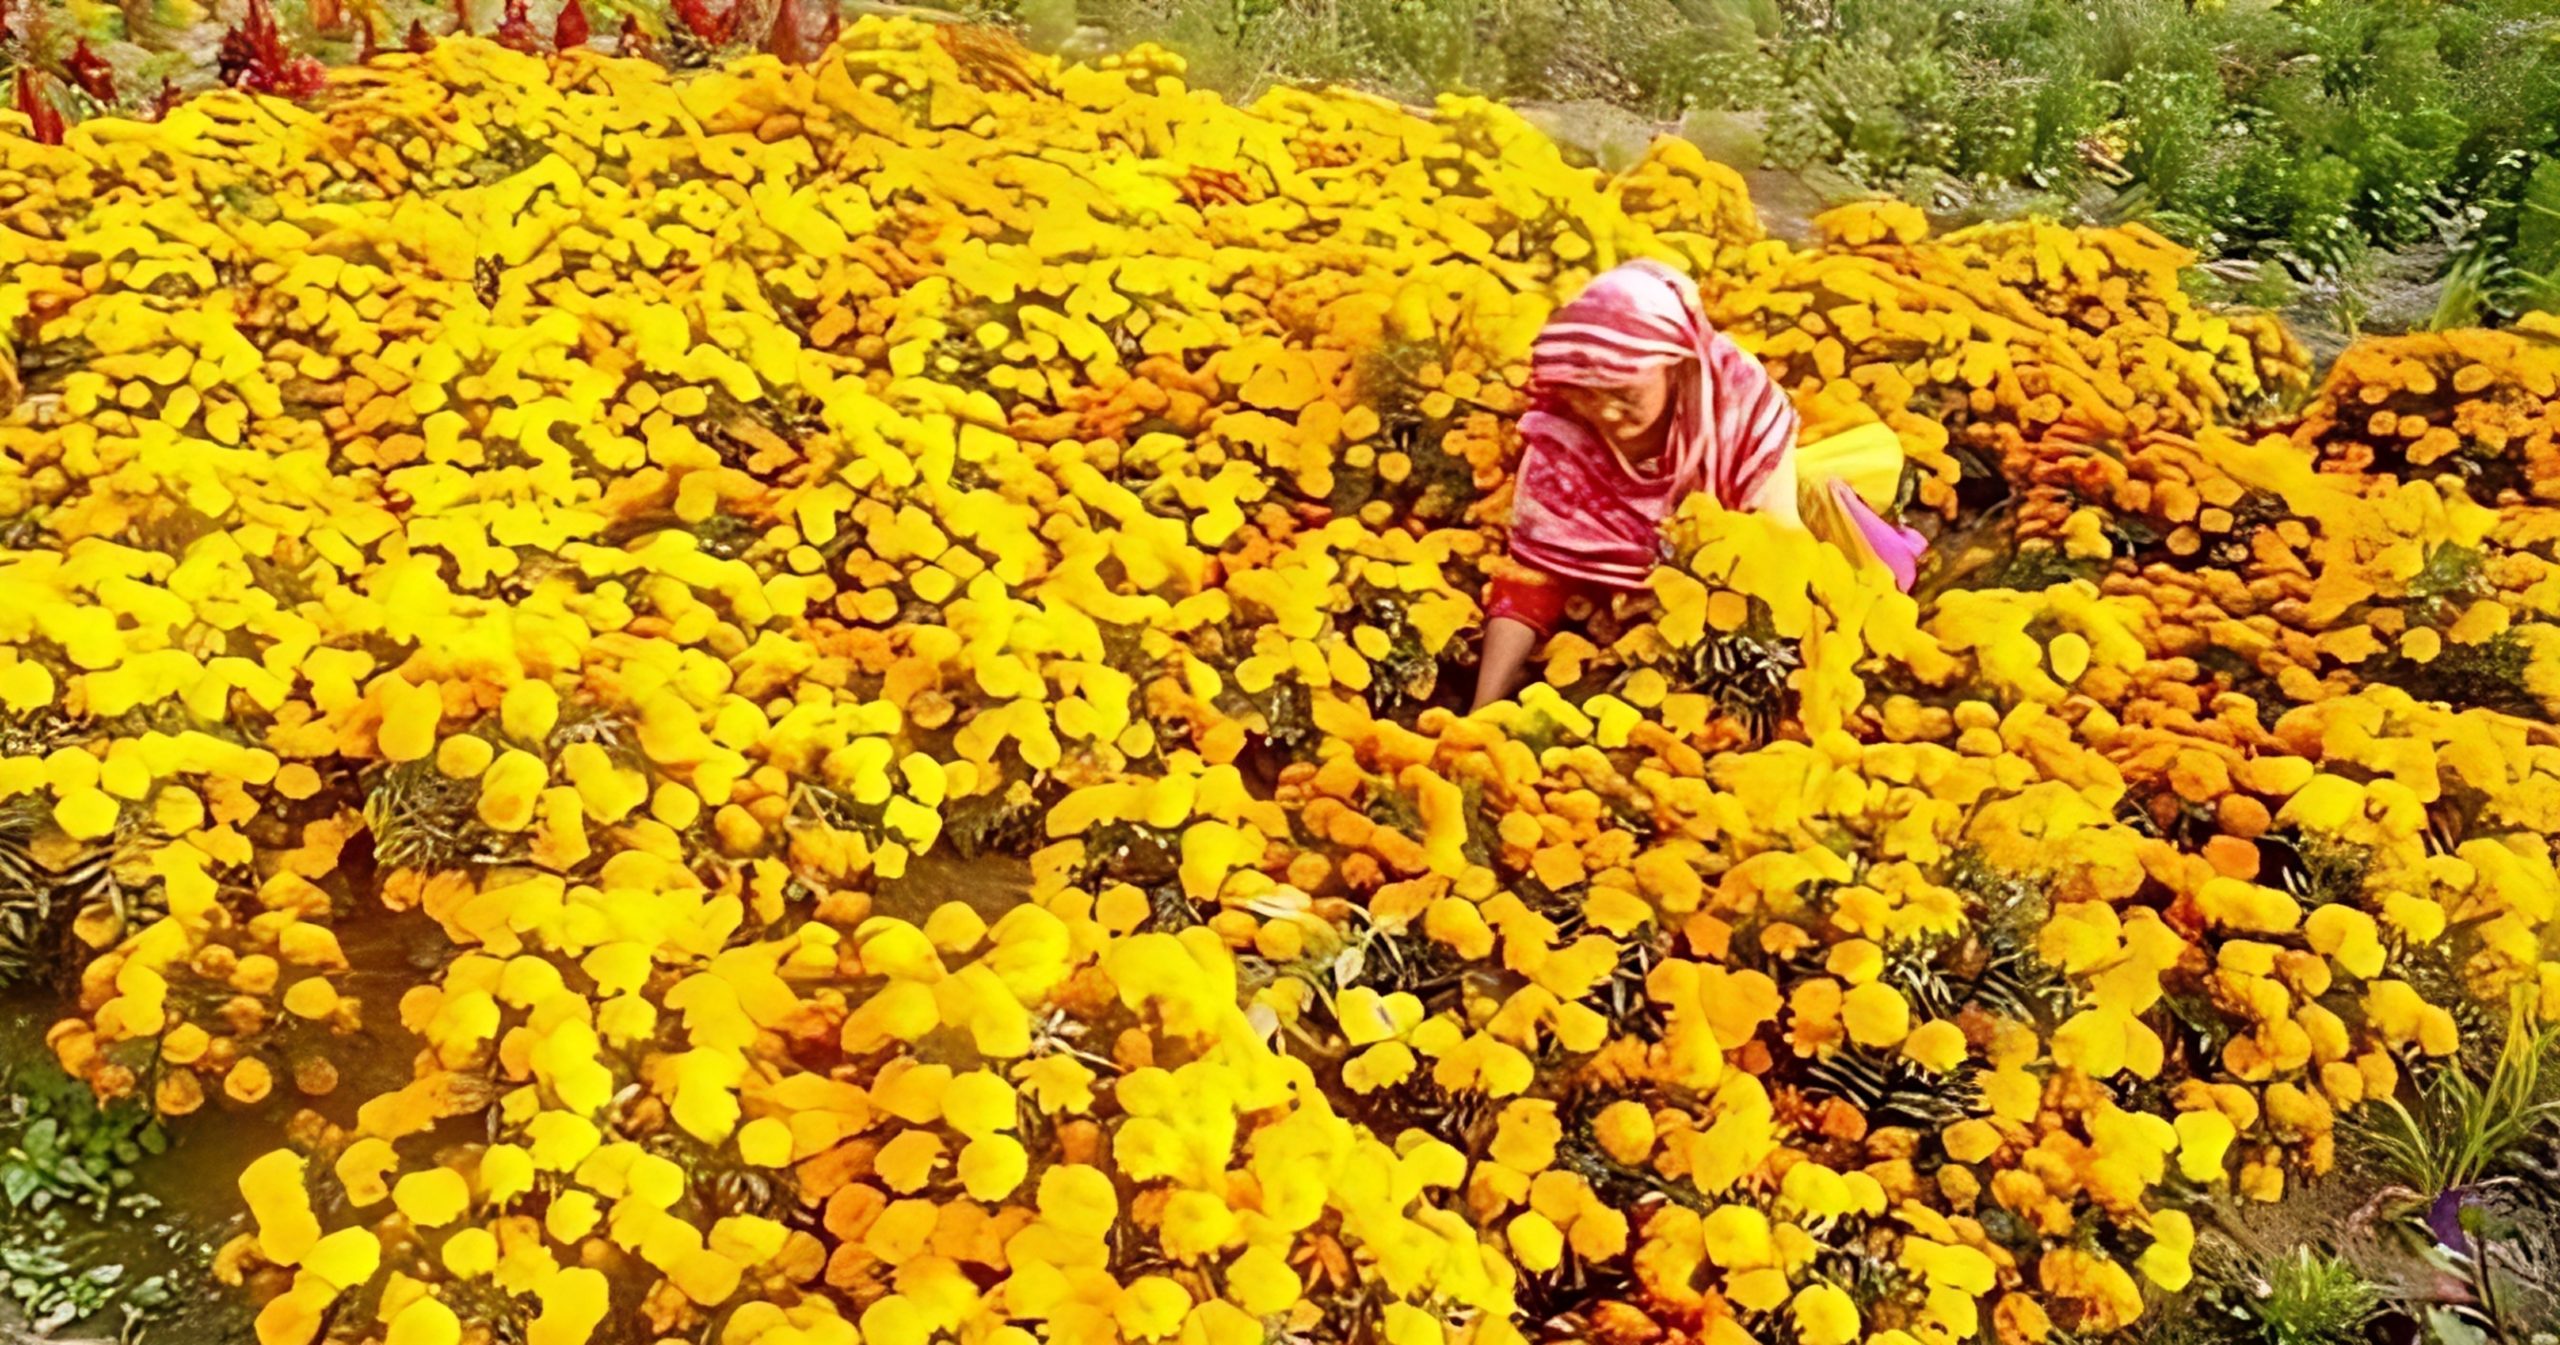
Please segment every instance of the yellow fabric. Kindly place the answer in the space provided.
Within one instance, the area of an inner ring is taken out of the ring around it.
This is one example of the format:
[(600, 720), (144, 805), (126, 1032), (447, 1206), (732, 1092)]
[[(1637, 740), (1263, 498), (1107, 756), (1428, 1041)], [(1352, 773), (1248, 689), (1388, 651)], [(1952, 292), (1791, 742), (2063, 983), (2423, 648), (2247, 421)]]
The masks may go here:
[(1806, 529), (1817, 538), (1838, 548), (1863, 567), (1882, 566), (1884, 562), (1825, 484), (1806, 479), (1799, 487), (1799, 515)]
[(1844, 480), (1866, 504), (1880, 512), (1889, 509), (1898, 493), (1905, 456), (1898, 436), (1881, 422), (1870, 422), (1796, 448), (1798, 513), (1808, 531), (1842, 550), (1864, 567), (1885, 568), (1885, 563), (1829, 487), (1832, 480)]
[(1898, 492), (1906, 455), (1895, 431), (1880, 422), (1869, 422), (1796, 448), (1800, 497), (1835, 479), (1845, 480), (1864, 501), (1880, 512), (1890, 508)]

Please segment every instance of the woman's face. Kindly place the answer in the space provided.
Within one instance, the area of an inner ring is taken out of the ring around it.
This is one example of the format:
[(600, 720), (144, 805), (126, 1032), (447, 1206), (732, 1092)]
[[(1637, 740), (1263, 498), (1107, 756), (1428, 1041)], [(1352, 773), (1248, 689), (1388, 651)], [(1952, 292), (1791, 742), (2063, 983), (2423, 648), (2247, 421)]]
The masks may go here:
[(1638, 445), (1666, 414), (1670, 395), (1669, 378), (1649, 377), (1625, 384), (1607, 386), (1565, 385), (1556, 390), (1557, 399), (1567, 411), (1623, 450)]

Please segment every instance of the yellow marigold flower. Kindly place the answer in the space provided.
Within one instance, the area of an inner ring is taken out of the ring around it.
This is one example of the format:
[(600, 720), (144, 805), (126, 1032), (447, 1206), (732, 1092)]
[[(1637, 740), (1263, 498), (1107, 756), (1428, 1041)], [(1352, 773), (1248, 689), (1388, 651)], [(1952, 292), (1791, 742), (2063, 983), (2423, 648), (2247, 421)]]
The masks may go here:
[(1344, 991), (1337, 1001), (1337, 1013), (1347, 1040), (1354, 1046), (1365, 1046), (1402, 1037), (1413, 1030), (1424, 1018), (1424, 1007), (1419, 999), (1404, 991), (1384, 996), (1368, 987), (1360, 986)]
[(1008, 1135), (988, 1134), (974, 1139), (963, 1148), (958, 1161), (958, 1170), (965, 1187), (973, 1198), (990, 1202), (1002, 1199), (1020, 1185), (1028, 1173), (1028, 1157), (1022, 1143)]
[(285, 992), (283, 1003), (288, 1012), (308, 1020), (326, 1019), (337, 1008), (339, 1001), (338, 993), (325, 977), (311, 976), (298, 981)]
[(1041, 1110), (1054, 1116), (1080, 1114), (1090, 1111), (1093, 1103), (1092, 1084), (1096, 1077), (1094, 1071), (1072, 1056), (1057, 1054), (1028, 1060), (1016, 1067), (1016, 1076), (1023, 1090)]
[(393, 1187), (392, 1198), (395, 1205), (411, 1222), (423, 1227), (439, 1227), (458, 1217), (469, 1203), (470, 1195), (468, 1184), (460, 1173), (447, 1168), (438, 1167), (403, 1175)]
[(1109, 1177), (1093, 1167), (1077, 1164), (1052, 1165), (1043, 1174), (1037, 1190), (1037, 1205), (1042, 1218), (1064, 1231), (1081, 1236), (1099, 1237), (1118, 1214), (1118, 1199)]
[(390, 1143), (375, 1136), (362, 1136), (351, 1142), (339, 1155), (332, 1168), (351, 1205), (361, 1209), (389, 1197), (388, 1172), (397, 1165), (397, 1155)]
[(1611, 1158), (1620, 1163), (1632, 1166), (1644, 1163), (1654, 1147), (1656, 1131), (1653, 1115), (1642, 1103), (1627, 1098), (1604, 1107), (1593, 1120), (1595, 1137)]
[(77, 840), (93, 840), (107, 836), (114, 831), (121, 808), (115, 799), (100, 789), (92, 786), (75, 789), (65, 794), (53, 809), (53, 820), (66, 833)]
[(541, 759), (521, 750), (511, 749), (502, 755), (481, 776), (477, 814), (484, 823), (500, 831), (520, 831), (531, 823), (549, 771)]
[(2079, 1308), (2083, 1324), (2093, 1329), (2112, 1330), (2131, 1324), (2141, 1313), (2141, 1292), (2122, 1266), (2102, 1256), (2072, 1247), (2058, 1247), (2047, 1250), (2039, 1261), (2037, 1275), (2048, 1294), (2074, 1302)]
[(1704, 1249), (1708, 1258), (1721, 1268), (1738, 1271), (1757, 1269), (1772, 1264), (1774, 1254), (1769, 1220), (1760, 1210), (1749, 1206), (1726, 1204), (1717, 1207), (1706, 1215), (1703, 1224)]
[(1546, 1273), (1561, 1264), (1565, 1235), (1545, 1216), (1531, 1209), (1515, 1216), (1506, 1226), (1505, 1235), (1514, 1260), (1523, 1268), (1535, 1273)]
[(1204, 1191), (1175, 1191), (1168, 1197), (1160, 1235), (1166, 1253), (1183, 1262), (1194, 1263), (1225, 1249), (1241, 1236), (1236, 1212), (1220, 1197)]
[(980, 1138), (1015, 1128), (1018, 1104), (1015, 1088), (991, 1071), (975, 1070), (952, 1077), (941, 1096), (942, 1119), (965, 1136)]
[(1123, 1292), (1114, 1311), (1115, 1319), (1130, 1336), (1140, 1339), (1157, 1339), (1176, 1333), (1192, 1306), (1191, 1296), (1176, 1281), (1161, 1275), (1141, 1276)]
[(1461, 958), (1475, 960), (1491, 955), (1496, 939), (1475, 903), (1452, 896), (1435, 902), (1425, 913), (1424, 928), (1429, 937), (1447, 946)]
[(1854, 1303), (1843, 1289), (1827, 1284), (1816, 1284), (1798, 1291), (1790, 1307), (1799, 1338), (1808, 1345), (1848, 1345), (1859, 1337), (1860, 1318)]
[(1843, 998), (1841, 1018), (1852, 1040), (1867, 1046), (1892, 1046), (1903, 1040), (1910, 1030), (1908, 1004), (1901, 992), (1886, 984), (1870, 982), (1853, 987)]
[(2446, 915), (2441, 903), (2403, 893), (2391, 893), (2384, 898), (2383, 918), (2399, 930), (2413, 944), (2430, 944), (2441, 936), (2446, 926)]
[(525, 743), (541, 743), (548, 739), (557, 721), (560, 702), (556, 691), (548, 682), (526, 679), (510, 684), (500, 699), (501, 726), (510, 737)]
[(712, 1307), (723, 1303), (737, 1291), (743, 1268), (737, 1261), (712, 1249), (706, 1248), (681, 1254), (668, 1272), (668, 1279), (698, 1306)]
[(312, 1246), (302, 1259), (302, 1270), (342, 1293), (371, 1279), (380, 1261), (380, 1243), (371, 1231), (350, 1227), (327, 1234)]
[(546, 1206), (543, 1213), (543, 1227), (553, 1240), (565, 1244), (574, 1244), (591, 1233), (602, 1219), (602, 1206), (594, 1193), (579, 1189), (572, 1189), (563, 1192)]
[(535, 1291), (541, 1307), (527, 1330), (527, 1345), (583, 1345), (608, 1309), (608, 1284), (602, 1272), (584, 1266), (561, 1270), (542, 1281)]
[(1772, 1312), (1788, 1302), (1790, 1287), (1786, 1273), (1773, 1267), (1763, 1267), (1741, 1272), (1727, 1278), (1725, 1296), (1735, 1305), (1754, 1312)]
[(1968, 1119), (1951, 1124), (1944, 1132), (1943, 1140), (1949, 1156), (1959, 1162), (1979, 1163), (1998, 1150), (2002, 1143), (1999, 1131), (1988, 1122), (1980, 1119)]
[(1494, 1160), (1522, 1173), (1536, 1173), (1548, 1167), (1554, 1160), (1556, 1146), (1563, 1134), (1554, 1103), (1542, 1101), (1518, 1101), (1508, 1105), (1501, 1112), (1488, 1153)]
[(532, 1165), (539, 1170), (566, 1172), (573, 1169), (596, 1149), (601, 1140), (601, 1131), (587, 1118), (564, 1112), (544, 1112), (525, 1124), (525, 1133), (530, 1140), (529, 1155)]
[(532, 1189), (535, 1175), (535, 1158), (519, 1145), (500, 1143), (483, 1150), (479, 1171), (479, 1178), (484, 1198), (493, 1205), (502, 1205)]
[(2150, 1281), (2173, 1294), (2183, 1289), (2194, 1277), (2189, 1258), (2194, 1242), (2194, 1230), (2189, 1216), (2180, 1211), (2158, 1211), (2150, 1215), (2153, 1243), (2137, 1258), (2136, 1265)]
[(383, 758), (397, 763), (424, 759), (433, 750), (443, 710), (442, 694), (433, 683), (415, 687), (393, 675), (381, 684), (382, 724), (378, 739)]
[(238, 1184), (258, 1229), (259, 1251), (273, 1262), (288, 1266), (296, 1264), (321, 1239), (321, 1229), (308, 1201), (304, 1159), (288, 1150), (276, 1150), (261, 1157), (242, 1172)]
[(2092, 1077), (2107, 1077), (2124, 1070), (2146, 1078), (2155, 1076), (2161, 1066), (2163, 1046), (2155, 1032), (2122, 1008), (2100, 1007), (2081, 1011), (2056, 1031), (2051, 1045), (2055, 1064), (2078, 1069)]
[(1411, 1075), (1420, 1063), (1412, 1048), (1400, 1041), (1387, 1041), (1371, 1047), (1344, 1063), (1341, 1074), (1344, 1085), (1357, 1093), (1366, 1093), (1400, 1084)]
[(257, 1314), (253, 1329), (261, 1345), (306, 1345), (316, 1337), (322, 1323), (322, 1317), (336, 1296), (336, 1291), (322, 1280), (298, 1275), (290, 1288), (269, 1301)]
[(246, 1104), (253, 1104), (265, 1098), (273, 1087), (273, 1074), (263, 1060), (253, 1056), (239, 1060), (225, 1076), (224, 1091), (232, 1100)]
[(2405, 981), (2372, 981), (2367, 987), (2364, 1005), (2367, 1019), (2373, 1028), (2395, 1045), (2415, 1045), (2428, 1055), (2450, 1055), (2459, 1045), (2459, 1030), (2448, 1010), (2425, 1002)]
[(479, 776), (489, 765), (496, 754), (488, 739), (466, 733), (444, 738), (437, 746), (434, 759), (438, 772), (451, 779), (469, 779)]
[(739, 1129), (736, 1139), (741, 1158), (749, 1164), (764, 1167), (778, 1167), (790, 1163), (793, 1155), (793, 1142), (789, 1124), (777, 1118), (763, 1117), (748, 1122)]
[(1404, 1303), (1389, 1303), (1384, 1310), (1385, 1336), (1390, 1345), (1443, 1345), (1446, 1337), (1443, 1326), (1437, 1317)]
[(460, 1319), (452, 1309), (436, 1298), (421, 1294), (390, 1318), (383, 1345), (457, 1345), (462, 1335)]
[(2179, 1138), (2179, 1164), (2182, 1174), (2192, 1181), (2205, 1182), (2219, 1178), (2224, 1173), (2224, 1158), (2237, 1133), (2231, 1121), (2216, 1109), (2181, 1111), (2174, 1122)]
[(1266, 1247), (1250, 1246), (1225, 1268), (1224, 1285), (1229, 1296), (1247, 1312), (1257, 1316), (1265, 1316), (1282, 1311), (1298, 1299), (1302, 1291), (1301, 1279), (1282, 1255)]
[(498, 1263), (499, 1249), (495, 1236), (488, 1229), (474, 1226), (458, 1229), (447, 1238), (440, 1254), (440, 1259), (447, 1270), (459, 1278), (470, 1279), (491, 1273)]
[(1966, 1057), (1969, 1049), (1962, 1030), (1950, 1020), (1938, 1019), (1922, 1024), (1908, 1035), (1901, 1044), (1903, 1054), (1928, 1069), (1941, 1074), (1954, 1070)]
[(1626, 1252), (1631, 1230), (1627, 1216), (1616, 1208), (1590, 1203), (1575, 1217), (1567, 1231), (1569, 1241), (1577, 1256), (1592, 1262), (1607, 1262)]
[(1834, 1217), (1848, 1213), (1860, 1203), (1858, 1195), (1840, 1173), (1818, 1163), (1801, 1162), (1789, 1168), (1781, 1184), (1781, 1195), (1787, 1200), (1816, 1219)]
[(940, 1137), (926, 1130), (910, 1130), (896, 1136), (880, 1149), (874, 1161), (881, 1180), (890, 1190), (902, 1194), (914, 1194), (930, 1183), (944, 1156), (944, 1145)]
[(1846, 983), (1855, 986), (1873, 981), (1883, 971), (1884, 961), (1881, 950), (1871, 941), (1864, 939), (1851, 939), (1834, 946), (1826, 957), (1826, 969)]
[(1965, 1296), (1969, 1312), (1973, 1300), (1990, 1292), (1996, 1283), (1999, 1271), (1989, 1256), (1972, 1246), (1936, 1241), (1926, 1237), (1914, 1236), (1905, 1238), (1899, 1259), (1902, 1265), (1917, 1272), (1934, 1288), (1953, 1289)]

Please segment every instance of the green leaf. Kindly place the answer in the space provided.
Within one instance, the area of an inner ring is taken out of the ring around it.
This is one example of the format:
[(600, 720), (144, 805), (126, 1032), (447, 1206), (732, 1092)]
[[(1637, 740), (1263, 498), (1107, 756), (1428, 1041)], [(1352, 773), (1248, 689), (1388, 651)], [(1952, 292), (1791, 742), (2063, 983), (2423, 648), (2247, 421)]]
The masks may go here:
[(55, 1163), (52, 1170), (55, 1179), (70, 1187), (105, 1194), (107, 1189), (87, 1167), (74, 1159), (66, 1158)]
[(2427, 1310), (2426, 1325), (2429, 1337), (2439, 1345), (2489, 1345), (2489, 1337), (2448, 1308), (2433, 1307)]
[(30, 1124), (22, 1134), (21, 1144), (31, 1161), (41, 1164), (51, 1161), (58, 1152), (58, 1123), (53, 1117), (47, 1116)]

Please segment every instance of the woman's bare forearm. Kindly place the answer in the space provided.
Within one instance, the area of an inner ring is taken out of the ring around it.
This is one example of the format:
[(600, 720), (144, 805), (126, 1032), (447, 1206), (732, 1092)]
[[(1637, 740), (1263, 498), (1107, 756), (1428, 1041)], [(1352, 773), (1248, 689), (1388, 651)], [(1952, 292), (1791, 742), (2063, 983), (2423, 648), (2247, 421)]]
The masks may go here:
[(1511, 695), (1517, 688), (1529, 657), (1540, 640), (1539, 631), (1526, 623), (1498, 615), (1487, 622), (1479, 665), (1479, 674), (1472, 709), (1479, 709)]

